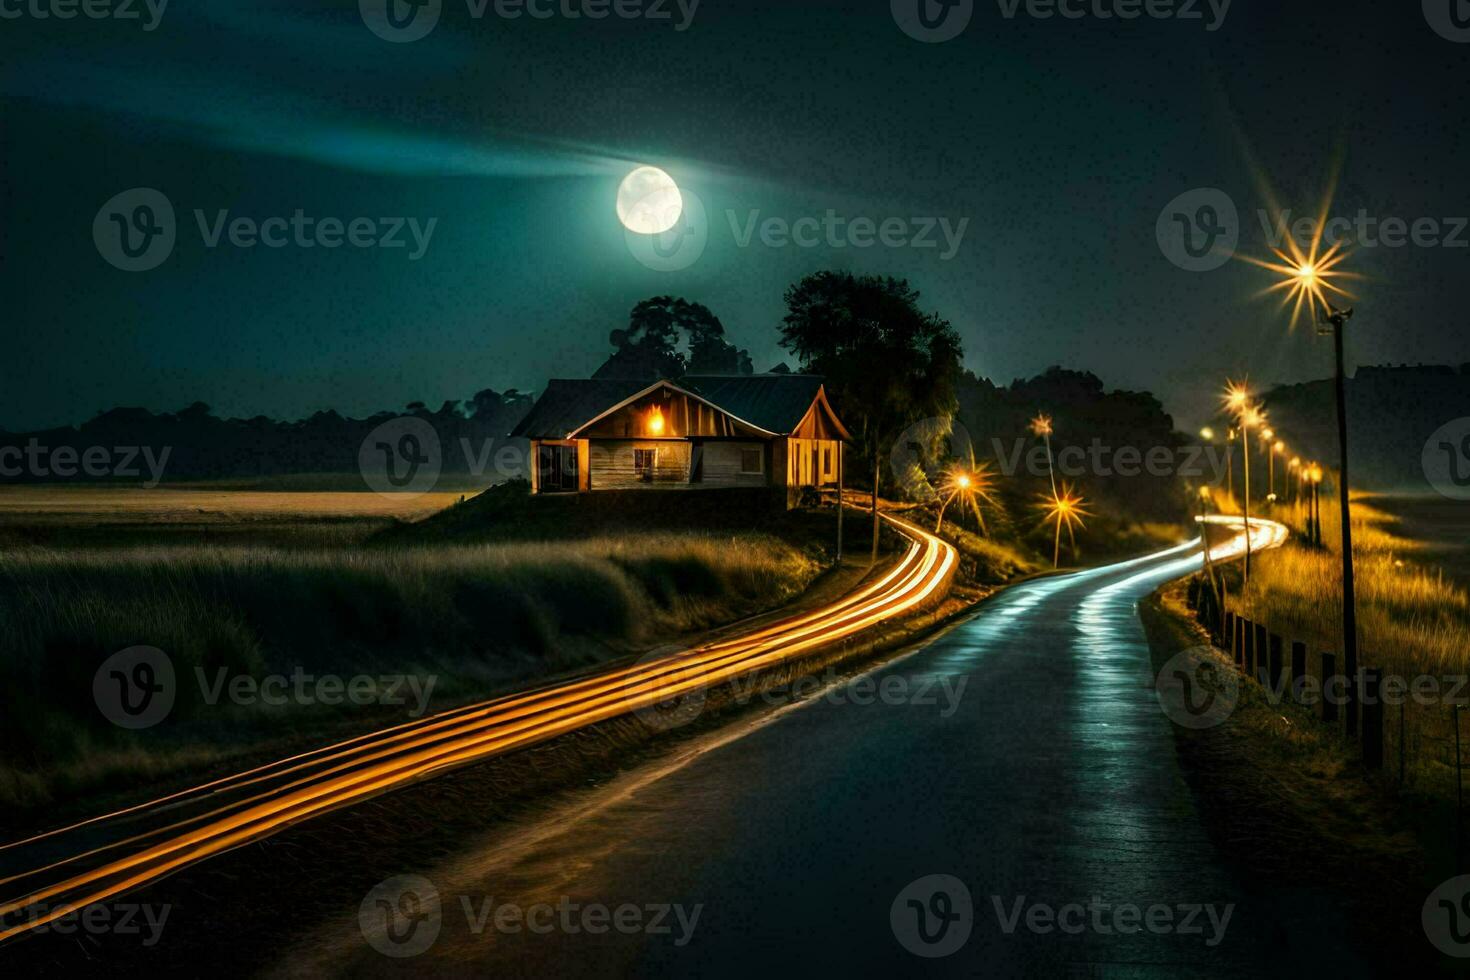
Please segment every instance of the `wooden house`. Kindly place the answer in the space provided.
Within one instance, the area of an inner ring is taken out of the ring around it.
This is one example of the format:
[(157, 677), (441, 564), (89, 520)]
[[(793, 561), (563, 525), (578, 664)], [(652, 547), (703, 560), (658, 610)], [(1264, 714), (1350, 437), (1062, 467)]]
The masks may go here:
[(542, 494), (647, 489), (683, 490), (746, 487), (785, 488), (790, 503), (804, 487), (837, 486), (841, 478), (843, 442), (851, 438), (829, 403), (820, 377), (771, 374), (732, 376), (688, 376), (676, 382), (621, 379), (553, 380), (512, 435), (531, 440), (533, 492)]

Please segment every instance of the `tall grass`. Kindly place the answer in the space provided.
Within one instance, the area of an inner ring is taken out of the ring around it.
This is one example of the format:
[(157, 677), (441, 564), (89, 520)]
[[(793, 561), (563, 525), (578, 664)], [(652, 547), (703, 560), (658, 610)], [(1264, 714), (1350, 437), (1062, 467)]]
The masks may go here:
[[(1386, 676), (1455, 678), (1470, 673), (1470, 593), (1464, 584), (1424, 561), (1428, 543), (1400, 536), (1395, 519), (1357, 498), (1352, 505), (1360, 666), (1381, 668)], [(1268, 516), (1293, 525), (1298, 533), (1286, 547), (1257, 556), (1249, 586), (1232, 604), (1236, 610), (1287, 639), (1308, 642), (1310, 672), (1318, 673), (1318, 653), (1342, 650), (1342, 572), (1339, 510), (1325, 499), (1322, 505), (1324, 548), (1306, 546), (1299, 514), (1290, 506)], [(1443, 703), (1421, 704), (1410, 701), (1402, 708), (1407, 777), (1435, 793), (1450, 793), (1453, 738), (1451, 709)], [(1396, 768), (1399, 743), (1399, 707), (1385, 706), (1386, 754)]]
[[(803, 589), (820, 569), (811, 558), (786, 543), (759, 534), (711, 535), (669, 533), (598, 537), (579, 541), (426, 546), (383, 549), (187, 545), (55, 550), (29, 547), (0, 555), (0, 664), (6, 692), (0, 735), (7, 750), (0, 765), (0, 804), (36, 805), (58, 793), (149, 777), (231, 751), (242, 744), (323, 722), (322, 706), (279, 708), (206, 703), (195, 672), (257, 678), (300, 670), (314, 675), (411, 674), (436, 677), (435, 694), (450, 698), (472, 696), (584, 665), (781, 604)], [(157, 647), (169, 655), (178, 678), (179, 699), (165, 724), (141, 732), (125, 732), (108, 725), (92, 701), (92, 678), (107, 656), (135, 644)], [(341, 714), (359, 709), (340, 708), (326, 721), (373, 721)]]

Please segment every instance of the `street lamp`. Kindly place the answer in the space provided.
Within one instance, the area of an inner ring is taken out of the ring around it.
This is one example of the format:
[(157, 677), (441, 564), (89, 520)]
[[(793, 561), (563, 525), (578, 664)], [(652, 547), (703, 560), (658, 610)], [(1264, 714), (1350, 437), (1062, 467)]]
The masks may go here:
[(1358, 642), (1355, 603), (1354, 563), (1350, 506), (1349, 457), (1345, 391), (1344, 327), (1353, 314), (1353, 309), (1338, 309), (1324, 302), (1325, 311), (1318, 330), (1319, 335), (1331, 335), (1334, 341), (1335, 361), (1335, 394), (1340, 456), (1338, 473), (1343, 579), (1344, 666), (1349, 680), (1345, 714), (1347, 734), (1351, 737), (1357, 733), (1357, 720), (1353, 686), (1357, 683)]
[(1259, 410), (1250, 404), (1250, 394), (1246, 385), (1228, 381), (1224, 399), (1227, 410), (1236, 413), (1243, 446), (1244, 485), (1243, 508), (1245, 535), (1244, 581), (1248, 583), (1251, 569), (1252, 551), (1250, 516), (1250, 473), (1249, 428), (1264, 424), (1264, 417)]
[[(1344, 666), (1350, 681), (1345, 711), (1346, 731), (1352, 737), (1358, 729), (1353, 687), (1357, 682), (1358, 639), (1357, 635), (1345, 389), (1344, 327), (1353, 314), (1352, 308), (1340, 309), (1332, 305), (1337, 297), (1355, 298), (1338, 283), (1360, 277), (1337, 268), (1347, 259), (1342, 239), (1323, 250), (1323, 222), (1319, 222), (1317, 234), (1305, 251), (1294, 239), (1286, 238), (1286, 251), (1274, 248), (1275, 261), (1246, 258), (1251, 262), (1278, 275), (1279, 280), (1265, 291), (1284, 293), (1283, 307), (1292, 306), (1291, 327), (1304, 316), (1318, 321), (1318, 335), (1333, 337), (1335, 358), (1335, 390), (1340, 459), (1338, 479), (1342, 530)], [(1315, 504), (1321, 469), (1314, 465), (1312, 473)], [(1316, 530), (1320, 541), (1320, 518)]]

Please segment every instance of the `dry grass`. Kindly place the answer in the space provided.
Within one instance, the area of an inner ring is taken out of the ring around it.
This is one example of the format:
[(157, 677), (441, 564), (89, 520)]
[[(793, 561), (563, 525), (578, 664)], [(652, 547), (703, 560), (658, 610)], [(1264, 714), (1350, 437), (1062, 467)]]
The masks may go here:
[[(1426, 676), (1440, 678), (1439, 693), (1430, 704), (1408, 699), (1404, 707), (1385, 705), (1385, 755), (1396, 776), (1401, 722), (1403, 727), (1406, 782), (1443, 799), (1453, 793), (1453, 711), (1445, 702), (1470, 669), (1470, 594), (1465, 585), (1432, 562), (1439, 543), (1403, 536), (1397, 519), (1357, 497), (1353, 503), (1355, 571), (1361, 664), (1409, 681)], [(1309, 647), (1309, 672), (1319, 674), (1318, 654), (1342, 649), (1340, 526), (1335, 501), (1323, 500), (1324, 549), (1304, 545), (1301, 522), (1292, 507), (1270, 516), (1294, 525), (1299, 535), (1283, 549), (1258, 556), (1249, 588), (1232, 600), (1233, 608), (1287, 639), (1305, 641)], [(1461, 701), (1470, 693), (1469, 685), (1457, 695)]]
[[(302, 670), (315, 675), (406, 674), (435, 678), (438, 703), (479, 696), (785, 604), (821, 571), (814, 559), (782, 541), (756, 533), (715, 535), (649, 533), (556, 542), (421, 546), (396, 548), (158, 545), (58, 549), (29, 547), (0, 554), (0, 669), (6, 678), (8, 709), (0, 715), (0, 740), (8, 747), (0, 767), (0, 805), (35, 806), (66, 795), (156, 778), (262, 741), (300, 735), (305, 727), (386, 723), (384, 708), (208, 704), (195, 680), (197, 671), (259, 677)], [(91, 702), (92, 678), (102, 661), (119, 649), (142, 644), (166, 651), (179, 677), (179, 699), (166, 722), (138, 734), (110, 727)]]

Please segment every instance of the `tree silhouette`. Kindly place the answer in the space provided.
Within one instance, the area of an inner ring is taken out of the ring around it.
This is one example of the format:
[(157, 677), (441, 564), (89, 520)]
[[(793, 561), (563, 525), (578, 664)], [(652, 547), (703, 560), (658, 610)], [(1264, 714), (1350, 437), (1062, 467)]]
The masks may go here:
[(876, 277), (859, 277), (843, 272), (823, 272), (809, 276), (787, 290), (785, 299), (788, 311), (781, 325), (781, 345), (798, 357), (803, 369), (823, 376), (840, 416), (859, 425), (859, 453), (873, 467), (873, 557), (876, 561), (878, 537), (877, 499), (881, 485), (883, 450), (906, 426), (928, 417), (948, 417), (954, 415), (962, 349), (958, 334), (944, 318), (919, 310), (919, 293), (904, 280)]

